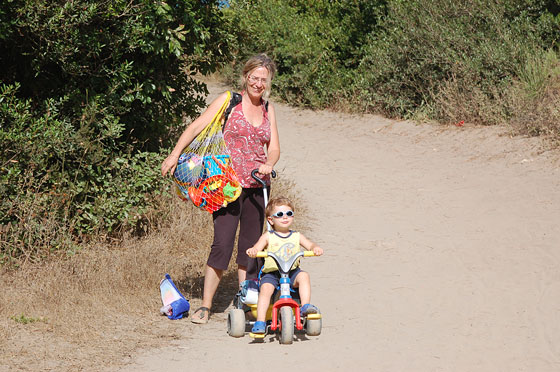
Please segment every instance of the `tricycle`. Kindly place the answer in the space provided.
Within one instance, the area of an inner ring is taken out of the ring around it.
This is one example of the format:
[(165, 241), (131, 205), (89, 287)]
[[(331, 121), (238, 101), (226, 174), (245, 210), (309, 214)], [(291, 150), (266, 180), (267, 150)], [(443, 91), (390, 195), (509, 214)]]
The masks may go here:
[[(280, 284), (275, 296), (275, 300), (268, 310), (266, 318), (267, 331), (278, 332), (280, 344), (292, 344), (295, 330), (304, 330), (308, 336), (319, 336), (322, 328), (322, 318), (320, 313), (301, 316), (300, 305), (297, 294), (292, 298), (289, 272), (295, 262), (302, 257), (310, 257), (315, 255), (312, 251), (302, 250), (286, 249), (275, 253), (264, 251), (257, 253), (257, 257), (265, 258), (270, 256), (274, 259), (280, 274)], [(253, 326), (257, 313), (256, 296), (247, 296), (250, 289), (249, 283), (253, 285), (253, 294), (257, 294), (258, 284), (254, 281), (244, 281), (244, 288), (237, 293), (234, 299), (234, 308), (229, 311), (227, 320), (228, 334), (233, 337), (243, 337), (247, 331)], [(268, 202), (266, 185), (256, 174), (256, 170), (251, 174), (255, 179), (263, 184), (265, 207)], [(268, 332), (262, 333), (248, 333), (254, 339), (263, 339)]]
[[(291, 295), (289, 272), (294, 262), (302, 256), (307, 257), (314, 256), (314, 253), (310, 251), (300, 251), (287, 257), (282, 257), (276, 254), (264, 251), (258, 253), (256, 257), (272, 257), (276, 261), (281, 275), (279, 296), (276, 296), (277, 300), (272, 304), (267, 313), (267, 329), (274, 332), (279, 332), (279, 339), (281, 344), (292, 344), (295, 329), (300, 330), (305, 329), (305, 333), (310, 336), (316, 336), (320, 335), (322, 327), (322, 318), (320, 313), (312, 314), (302, 317), (300, 313), (300, 304)], [(243, 337), (247, 329), (253, 326), (254, 321), (246, 318), (256, 318), (257, 304), (244, 304), (241, 299), (242, 295), (236, 296), (238, 300), (233, 302), (236, 307), (229, 312), (227, 324), (228, 328), (228, 334), (233, 337)], [(248, 333), (252, 338), (257, 339), (264, 338), (266, 334), (262, 334)], [(251, 312), (246, 317), (247, 308)]]

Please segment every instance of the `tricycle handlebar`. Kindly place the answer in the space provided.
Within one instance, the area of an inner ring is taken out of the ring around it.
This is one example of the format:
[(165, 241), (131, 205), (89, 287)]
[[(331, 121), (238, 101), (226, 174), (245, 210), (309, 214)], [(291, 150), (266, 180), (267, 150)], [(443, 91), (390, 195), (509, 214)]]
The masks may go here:
[[(266, 187), (266, 184), (264, 180), (257, 176), (258, 170), (259, 169), (255, 169), (251, 172), (251, 176), (257, 181), (262, 184), (263, 187)], [(271, 173), (272, 178), (276, 178), (276, 173), (273, 169)]]
[[(268, 256), (268, 252), (266, 251), (260, 251), (262, 252), (257, 252), (257, 253), (256, 257), (263, 258), (269, 257)], [(315, 256), (315, 255), (313, 251), (309, 251), (305, 250), (307, 251), (303, 251), (303, 256), (306, 257), (310, 257)]]

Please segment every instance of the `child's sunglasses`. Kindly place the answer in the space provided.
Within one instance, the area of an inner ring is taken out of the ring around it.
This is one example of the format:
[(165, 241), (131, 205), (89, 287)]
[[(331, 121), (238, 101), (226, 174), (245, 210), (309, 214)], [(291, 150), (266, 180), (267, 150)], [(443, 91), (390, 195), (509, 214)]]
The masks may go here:
[(294, 216), (294, 212), (290, 210), (289, 210), (285, 212), (280, 211), (272, 215), (272, 217), (279, 218), (283, 217), (285, 214), (288, 217), (292, 217)]

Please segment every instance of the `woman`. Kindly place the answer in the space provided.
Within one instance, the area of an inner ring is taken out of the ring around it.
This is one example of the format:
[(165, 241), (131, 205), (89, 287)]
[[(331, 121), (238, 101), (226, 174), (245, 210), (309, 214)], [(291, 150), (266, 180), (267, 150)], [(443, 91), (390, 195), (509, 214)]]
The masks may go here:
[[(237, 254), (238, 278), (240, 284), (247, 278), (254, 278), (257, 274), (257, 264), (255, 259), (249, 259), (245, 251), (256, 243), (262, 233), (262, 228), (264, 221), (264, 199), (262, 186), (251, 177), (251, 171), (256, 168), (269, 186), (269, 176), (280, 157), (280, 148), (274, 106), (266, 102), (270, 92), (271, 82), (276, 70), (273, 61), (263, 53), (250, 58), (244, 66), (242, 76), (242, 101), (231, 112), (224, 128), (224, 139), (231, 156), (232, 166), (238, 177), (243, 188), (241, 195), (236, 201), (213, 213), (214, 239), (206, 266), (203, 293), (202, 306), (193, 313), (191, 319), (192, 323), (207, 323), (213, 299), (220, 281), (232, 255), (236, 231), (239, 225), (239, 234)], [(203, 113), (189, 125), (180, 137), (173, 151), (162, 164), (161, 172), (164, 177), (169, 172), (173, 174), (180, 154), (209, 123), (227, 99), (227, 91), (213, 101)], [(265, 154), (264, 148), (265, 144), (267, 150)]]

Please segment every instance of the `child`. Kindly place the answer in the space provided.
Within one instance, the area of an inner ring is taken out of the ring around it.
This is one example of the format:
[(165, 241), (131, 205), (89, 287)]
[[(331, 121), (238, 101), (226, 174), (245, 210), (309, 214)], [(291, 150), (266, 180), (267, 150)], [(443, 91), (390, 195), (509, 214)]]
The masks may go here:
[[(297, 251), (300, 245), (307, 250), (313, 251), (316, 256), (323, 255), (323, 249), (298, 232), (290, 230), (294, 217), (294, 207), (290, 200), (286, 198), (271, 199), (266, 208), (265, 213), (272, 230), (263, 234), (254, 246), (246, 251), (248, 257), (256, 257), (257, 253), (266, 248), (270, 251), (275, 252), (285, 245), (293, 245)], [(266, 330), (265, 319), (272, 295), (279, 284), (280, 275), (276, 264), (273, 258), (267, 256), (262, 270), (263, 274), (260, 280), (260, 291), (257, 304), (257, 319), (252, 329), (253, 333), (265, 334)], [(292, 267), (289, 274), (290, 280), (293, 288), (298, 288), (302, 305), (301, 310), (302, 316), (318, 313), (318, 308), (310, 304), (311, 290), (309, 274), (299, 268), (299, 259)]]

